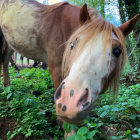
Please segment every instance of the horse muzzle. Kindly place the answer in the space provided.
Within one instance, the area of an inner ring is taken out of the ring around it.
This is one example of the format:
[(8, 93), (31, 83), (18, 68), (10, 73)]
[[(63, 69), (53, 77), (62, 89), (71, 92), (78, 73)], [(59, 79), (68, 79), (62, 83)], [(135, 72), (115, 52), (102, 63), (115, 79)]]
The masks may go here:
[(89, 113), (91, 109), (91, 94), (87, 88), (78, 89), (77, 87), (72, 86), (72, 84), (66, 82), (62, 82), (56, 91), (55, 94), (54, 98), (56, 106), (56, 112), (57, 114), (61, 119), (70, 123), (81, 123), (86, 117)]

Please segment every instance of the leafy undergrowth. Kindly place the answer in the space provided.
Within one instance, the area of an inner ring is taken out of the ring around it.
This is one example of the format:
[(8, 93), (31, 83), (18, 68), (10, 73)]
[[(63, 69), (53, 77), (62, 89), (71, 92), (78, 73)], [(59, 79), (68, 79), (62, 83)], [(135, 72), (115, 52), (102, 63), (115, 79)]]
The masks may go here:
[[(59, 139), (63, 140), (64, 133), (56, 121), (56, 116), (54, 103), (53, 98), (54, 91), (52, 80), (48, 71), (49, 70), (37, 69), (34, 68), (30, 69), (24, 69), (17, 73), (12, 67), (10, 70), (11, 86), (6, 88), (0, 85), (0, 118), (7, 118), (15, 120), (15, 127), (7, 132), (7, 139), (12, 139), (18, 134), (23, 134), (26, 138), (42, 140), (47, 140), (51, 138), (55, 140)], [(108, 92), (100, 96), (100, 97), (96, 102), (90, 115), (81, 125), (77, 126), (64, 123), (65, 132), (69, 133), (72, 129), (75, 130), (76, 134), (66, 139), (69, 140), (85, 140), (92, 139), (96, 140), (113, 139), (120, 139), (124, 140), (139, 139), (140, 137), (140, 84), (133, 85), (126, 88), (125, 84), (121, 84), (118, 95), (114, 97), (110, 94)]]
[(76, 127), (76, 129), (73, 125), (69, 126), (68, 124), (64, 124), (66, 129), (69, 133), (71, 128), (77, 130), (76, 134), (68, 138), (67, 140), (72, 140), (76, 138), (76, 139), (83, 140), (90, 139), (99, 140), (110, 139), (127, 140), (140, 139), (140, 84), (136, 84), (138, 85), (134, 85), (127, 88), (123, 85), (121, 86), (119, 91), (119, 95), (115, 97), (111, 95), (108, 93), (105, 94), (100, 96), (100, 97), (97, 102), (96, 100), (96, 105), (94, 105), (93, 110), (90, 114), (90, 116), (84, 122), (80, 129)]
[(10, 86), (6, 88), (0, 85), (0, 117), (12, 118), (17, 122), (13, 132), (8, 131), (7, 135), (7, 139), (11, 139), (12, 138), (16, 135), (20, 133), (24, 134), (26, 138), (27, 137), (35, 137), (39, 139), (49, 139), (49, 137), (54, 137), (52, 138), (58, 139), (63, 138), (63, 133), (56, 121), (56, 116), (54, 104), (54, 91), (52, 80), (48, 71), (49, 70), (37, 69), (34, 68), (30, 69), (26, 69), (28, 68), (21, 70), (18, 74), (12, 67), (10, 70), (11, 86)]

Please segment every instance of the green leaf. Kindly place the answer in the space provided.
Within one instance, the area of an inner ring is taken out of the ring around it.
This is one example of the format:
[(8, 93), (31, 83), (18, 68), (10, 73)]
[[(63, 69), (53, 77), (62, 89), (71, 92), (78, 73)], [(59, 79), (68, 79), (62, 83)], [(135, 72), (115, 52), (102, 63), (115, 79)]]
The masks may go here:
[(105, 117), (108, 113), (108, 111), (104, 111), (100, 116), (101, 117)]
[(91, 131), (88, 135), (87, 138), (88, 139), (92, 139), (94, 135), (99, 131), (96, 130)]
[(10, 136), (9, 140), (15, 137), (16, 133), (14, 133)]
[(69, 124), (66, 122), (64, 122), (63, 126), (66, 132), (69, 133), (71, 132)]
[(12, 95), (12, 93), (11, 93), (7, 95), (7, 100), (9, 100)]
[(110, 136), (111, 140), (115, 139), (115, 140), (119, 138), (115, 136), (111, 136), (111, 138)]
[(37, 113), (39, 115), (45, 115), (46, 114), (46, 110), (44, 110)]
[(86, 137), (84, 136), (77, 136), (77, 140), (86, 140)]
[(130, 134), (131, 131), (129, 130), (127, 130), (125, 134), (127, 135)]
[(105, 109), (109, 109), (111, 107), (108, 105), (104, 105), (103, 107), (104, 111)]
[(123, 136), (118, 136), (119, 139), (123, 139), (125, 137)]
[(127, 105), (127, 102), (123, 102), (122, 105), (122, 106)]
[(132, 135), (133, 138), (139, 138), (139, 135)]
[(17, 129), (17, 132), (20, 132), (23, 128), (24, 127), (19, 127), (21, 128)]
[(95, 123), (91, 123), (92, 128), (93, 127), (96, 127), (96, 124)]
[(78, 135), (82, 136), (86, 134), (88, 131), (89, 130), (85, 127), (82, 127), (78, 130), (77, 135)]
[(137, 131), (140, 133), (140, 127)]
[(73, 135), (69, 137), (65, 140), (86, 140), (86, 137), (85, 136)]
[(77, 128), (77, 126), (73, 124), (70, 124), (70, 126), (72, 130), (76, 130)]
[(135, 132), (137, 129), (138, 128), (134, 128)]
[(11, 89), (11, 86), (7, 86), (9, 87), (6, 87), (5, 91), (7, 92), (5, 93), (10, 93)]
[(9, 140), (10, 136), (11, 131), (8, 131), (7, 133), (7, 137)]
[(97, 128), (101, 127), (103, 124), (104, 123), (97, 123)]
[(77, 135), (73, 135), (69, 137), (65, 140), (75, 140), (76, 136)]
[(25, 104), (26, 106), (30, 105), (33, 101), (32, 99), (28, 98), (25, 100)]
[(119, 108), (115, 107), (114, 107), (110, 110), (113, 111), (119, 111)]

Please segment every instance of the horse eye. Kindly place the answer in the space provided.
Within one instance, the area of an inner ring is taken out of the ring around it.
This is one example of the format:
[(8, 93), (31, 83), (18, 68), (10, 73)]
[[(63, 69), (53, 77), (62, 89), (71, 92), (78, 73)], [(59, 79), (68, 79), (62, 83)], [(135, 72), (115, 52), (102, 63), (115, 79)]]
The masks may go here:
[(74, 45), (73, 41), (72, 43), (71, 41), (71, 51), (73, 49)]
[(122, 50), (118, 47), (117, 47), (113, 49), (113, 54), (116, 56), (114, 57), (119, 57), (122, 52)]

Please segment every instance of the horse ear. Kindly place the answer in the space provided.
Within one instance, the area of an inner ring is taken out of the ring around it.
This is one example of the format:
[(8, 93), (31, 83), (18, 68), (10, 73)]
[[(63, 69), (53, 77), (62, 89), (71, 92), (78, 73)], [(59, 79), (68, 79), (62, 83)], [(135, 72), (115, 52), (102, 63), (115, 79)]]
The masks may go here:
[(135, 26), (139, 16), (139, 14), (137, 14), (137, 15), (125, 23), (124, 23), (120, 26), (118, 27), (123, 33), (125, 37), (133, 30)]
[(85, 23), (87, 20), (91, 20), (90, 19), (89, 13), (87, 8), (87, 4), (85, 3), (82, 7), (80, 11), (80, 24), (81, 24)]

